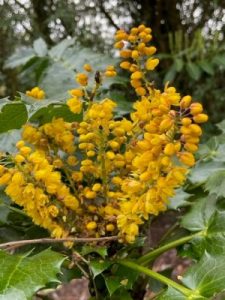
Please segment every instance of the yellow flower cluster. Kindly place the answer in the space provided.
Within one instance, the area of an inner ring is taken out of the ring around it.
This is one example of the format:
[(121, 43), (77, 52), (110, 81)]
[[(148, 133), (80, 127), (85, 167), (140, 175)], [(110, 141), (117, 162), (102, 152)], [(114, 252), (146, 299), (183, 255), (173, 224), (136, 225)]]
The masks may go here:
[(33, 88), (29, 91), (30, 90), (26, 91), (26, 95), (34, 98), (38, 100), (43, 100), (45, 97), (45, 92), (41, 89), (39, 87), (35, 87)]
[(121, 241), (130, 243), (134, 241), (139, 232), (139, 227), (152, 215), (156, 215), (167, 208), (168, 200), (175, 194), (175, 190), (184, 183), (189, 168), (195, 164), (194, 153), (197, 149), (202, 130), (198, 124), (208, 121), (201, 104), (193, 102), (191, 96), (181, 96), (174, 87), (165, 86), (163, 91), (157, 90), (149, 79), (149, 71), (154, 70), (159, 61), (153, 56), (157, 49), (149, 44), (152, 38), (150, 28), (141, 25), (127, 33), (121, 30), (116, 33), (116, 48), (120, 50), (121, 57), (125, 59), (120, 66), (130, 72), (130, 81), (139, 98), (133, 105), (134, 109), (129, 119), (115, 120), (116, 101), (107, 98), (100, 101), (95, 101), (98, 89), (104, 77), (116, 76), (116, 72), (113, 66), (109, 66), (101, 73), (94, 74), (95, 84), (90, 90), (89, 84), (93, 69), (89, 64), (84, 65), (85, 73), (77, 73), (76, 80), (80, 87), (69, 91), (71, 97), (67, 102), (70, 109), (75, 114), (83, 112), (82, 122), (69, 123), (60, 118), (39, 127), (28, 124), (24, 126), (22, 139), (17, 145), (19, 152), (12, 157), (15, 165), (12, 169), (0, 168), (0, 184), (6, 185), (6, 192), (17, 204), (21, 205), (34, 222), (47, 229), (56, 237), (71, 235), (95, 237), (118, 234)]

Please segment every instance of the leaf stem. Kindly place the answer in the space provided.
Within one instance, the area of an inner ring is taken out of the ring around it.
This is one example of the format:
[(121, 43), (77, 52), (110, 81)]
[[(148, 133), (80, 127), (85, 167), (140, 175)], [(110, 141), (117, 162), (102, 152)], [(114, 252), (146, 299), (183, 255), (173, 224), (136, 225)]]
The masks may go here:
[(137, 260), (138, 263), (144, 265), (148, 263), (154, 259), (156, 257), (165, 252), (178, 246), (186, 243), (195, 237), (201, 234), (199, 232), (185, 237), (183, 237), (177, 240), (173, 241), (158, 248), (149, 252), (141, 257)]
[(188, 297), (189, 296), (192, 294), (192, 291), (189, 289), (180, 284), (179, 284), (172, 280), (152, 270), (138, 264), (131, 261), (122, 260), (124, 261), (119, 261), (118, 263), (132, 269), (136, 271), (141, 272), (152, 278), (153, 278), (167, 285), (168, 286), (172, 287), (180, 292), (184, 295)]

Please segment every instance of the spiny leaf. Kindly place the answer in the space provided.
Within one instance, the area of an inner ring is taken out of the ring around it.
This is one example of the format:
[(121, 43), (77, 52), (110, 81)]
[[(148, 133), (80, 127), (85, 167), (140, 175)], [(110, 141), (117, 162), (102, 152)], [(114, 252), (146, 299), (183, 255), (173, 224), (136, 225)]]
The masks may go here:
[(204, 255), (200, 261), (188, 269), (181, 280), (184, 285), (192, 290), (194, 292), (188, 297), (184, 296), (179, 292), (174, 289), (170, 288), (164, 293), (156, 299), (160, 300), (182, 300), (195, 299), (197, 300), (210, 299), (217, 294), (225, 290), (225, 261), (223, 255), (214, 256), (209, 254), (206, 251)]
[(219, 254), (225, 252), (225, 238), (224, 234), (225, 230), (225, 211), (217, 211), (216, 200), (215, 194), (214, 196), (202, 198), (196, 203), (192, 207), (189, 213), (184, 216), (181, 222), (181, 226), (189, 230), (194, 232), (199, 231), (203, 233), (195, 238), (192, 242), (192, 246), (195, 253), (199, 258), (203, 254), (205, 250), (211, 254)]
[(119, 300), (117, 299), (126, 300), (134, 300), (131, 296), (128, 291), (123, 288), (119, 288), (119, 289), (115, 291), (117, 292), (113, 294), (111, 298), (110, 296), (110, 300)]
[(225, 168), (224, 170), (220, 170), (211, 174), (205, 184), (205, 190), (209, 192), (209, 194), (215, 194), (218, 198), (221, 197), (225, 197)]
[(27, 298), (27, 299), (31, 299), (32, 295), (38, 290), (43, 287), (49, 282), (57, 282), (56, 274), (60, 272), (60, 267), (64, 259), (64, 257), (60, 254), (48, 249), (42, 252), (41, 252), (36, 255), (29, 257), (28, 254), (20, 255), (10, 255), (8, 252), (0, 251), (0, 296), (5, 297), (9, 294), (16, 289), (23, 292)]
[(155, 299), (159, 300), (187, 300), (187, 297), (183, 295), (183, 294), (176, 290), (170, 287), (169, 287), (166, 292), (163, 292), (165, 293), (158, 295), (160, 296)]
[(44, 107), (40, 108), (40, 109), (33, 113), (29, 119), (30, 122), (38, 122), (40, 126), (41, 125), (52, 121), (53, 118), (63, 118), (65, 122), (70, 122), (79, 121), (83, 118), (81, 114), (75, 114), (71, 112), (68, 106), (64, 103), (54, 103)]
[(132, 289), (133, 286), (135, 281), (137, 280), (138, 274), (136, 271), (132, 270), (127, 267), (122, 265), (118, 265), (116, 271), (112, 273), (114, 274), (112, 275), (116, 276), (119, 280), (121, 284), (121, 281), (125, 289)]
[(195, 167), (192, 169), (188, 178), (193, 185), (198, 186), (204, 184), (207, 180), (210, 175), (217, 171), (225, 169), (225, 164), (224, 164), (220, 162), (212, 162), (214, 161), (206, 162), (202, 161), (198, 163), (197, 163)]
[(224, 236), (225, 228), (225, 212), (218, 211), (216, 212), (215, 212), (213, 216), (210, 218), (207, 230), (206, 230), (205, 234), (202, 238), (202, 248), (211, 254), (219, 254), (224, 253), (225, 249), (225, 234)]
[(48, 51), (46, 42), (41, 38), (38, 38), (38, 39), (34, 41), (33, 46), (33, 47), (35, 51), (38, 56), (43, 57), (47, 54), (47, 50)]
[(107, 247), (103, 246), (104, 247), (96, 247), (86, 245), (82, 247), (82, 255), (86, 255), (90, 253), (95, 253), (99, 254), (102, 258), (105, 258), (107, 255)]
[(192, 206), (189, 212), (185, 214), (181, 221), (181, 226), (193, 232), (202, 231), (206, 230), (208, 227), (209, 222), (210, 218), (214, 213), (216, 210), (216, 198), (215, 196), (211, 196), (209, 197), (205, 197), (197, 200)]
[(192, 195), (188, 193), (187, 193), (181, 188), (179, 189), (177, 189), (176, 192), (175, 196), (170, 199), (169, 202), (168, 206), (170, 209), (174, 209), (174, 210), (181, 207), (188, 206), (190, 205), (190, 202), (187, 201)]
[(32, 48), (26, 47), (27, 48), (23, 47), (22, 48), (18, 48), (7, 60), (4, 66), (4, 68), (14, 68), (25, 64), (26, 63), (35, 56), (34, 50)]
[(105, 271), (107, 269), (112, 265), (112, 263), (108, 261), (94, 260), (96, 261), (91, 261), (90, 263), (90, 267), (92, 271), (94, 278), (98, 275)]
[(224, 133), (225, 133), (225, 120), (221, 121), (221, 122), (216, 124), (217, 127)]
[(106, 285), (107, 288), (110, 295), (111, 297), (113, 293), (122, 286), (122, 285), (118, 277), (110, 276), (104, 276), (105, 281)]
[(223, 255), (213, 256), (206, 252), (200, 261), (190, 268), (185, 274), (182, 281), (185, 285), (193, 290), (198, 291), (203, 297), (210, 298), (216, 294), (225, 290), (225, 261)]
[(0, 147), (1, 151), (6, 152), (12, 153), (15, 152), (16, 146), (17, 141), (21, 138), (21, 130), (14, 129), (4, 133), (0, 134)]
[(28, 116), (27, 110), (25, 105), (21, 102), (13, 102), (9, 103), (8, 101), (8, 103), (2, 106), (0, 114), (0, 133), (2, 133), (12, 129), (19, 129), (26, 123)]
[(49, 52), (50, 58), (51, 56), (54, 60), (58, 60), (61, 59), (62, 56), (67, 48), (74, 44), (75, 40), (74, 38), (70, 39), (65, 39), (63, 40), (55, 46), (51, 48), (51, 50)]
[(50, 98), (54, 99), (61, 98), (65, 97), (64, 98), (68, 97), (68, 95), (67, 91), (76, 87), (77, 85), (74, 80), (75, 72), (69, 68), (66, 68), (65, 65), (60, 62), (54, 62), (52, 65), (47, 68), (42, 77), (41, 83), (40, 84), (46, 93), (46, 95)]

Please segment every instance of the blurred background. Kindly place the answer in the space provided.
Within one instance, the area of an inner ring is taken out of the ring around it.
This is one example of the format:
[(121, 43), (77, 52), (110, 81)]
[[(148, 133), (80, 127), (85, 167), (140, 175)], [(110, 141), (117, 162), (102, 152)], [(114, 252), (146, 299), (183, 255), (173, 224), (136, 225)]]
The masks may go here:
[[(113, 47), (113, 37), (116, 30), (120, 28), (129, 30), (133, 26), (143, 24), (151, 27), (153, 31), (153, 39), (152, 44), (156, 45), (161, 63), (156, 72), (152, 76), (160, 88), (168, 81), (177, 88), (183, 94), (192, 94), (195, 99), (203, 102), (212, 123), (218, 122), (225, 118), (225, 83), (224, 79), (225, 61), (225, 0), (137, 0), (131, 1), (121, 0), (0, 0), (0, 98), (16, 96), (17, 91), (23, 91), (37, 85), (45, 89), (48, 97), (53, 98), (63, 96), (61, 92), (74, 87), (74, 73), (82, 69), (82, 64), (88, 62), (98, 69), (105, 65), (119, 62)], [(130, 93), (128, 74), (122, 70), (118, 77), (108, 84), (113, 96), (120, 101), (125, 110), (135, 98), (135, 94)]]

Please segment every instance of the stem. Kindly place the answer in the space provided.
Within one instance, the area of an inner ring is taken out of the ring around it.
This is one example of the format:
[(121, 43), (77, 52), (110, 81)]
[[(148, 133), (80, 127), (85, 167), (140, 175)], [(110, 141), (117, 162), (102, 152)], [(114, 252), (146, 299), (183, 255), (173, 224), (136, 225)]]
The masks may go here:
[(192, 294), (192, 291), (189, 289), (180, 284), (179, 284), (168, 278), (152, 270), (135, 263), (131, 261), (119, 261), (118, 263), (134, 270), (137, 271), (141, 272), (149, 276), (150, 277), (155, 279), (167, 285), (172, 287), (180, 292), (184, 295), (188, 297), (189, 296)]
[(108, 197), (107, 193), (108, 194), (107, 177), (107, 172), (105, 162), (106, 159), (105, 154), (105, 138), (104, 134), (101, 129), (99, 133), (100, 137), (100, 147), (99, 152), (101, 159), (101, 175), (102, 179), (103, 189), (104, 196), (107, 202)]
[(73, 180), (72, 182), (71, 177), (67, 169), (65, 168), (67, 167), (63, 168), (64, 174), (65, 172), (66, 177), (69, 182), (70, 186), (73, 191), (76, 197), (77, 196), (78, 198), (78, 193), (75, 186)]
[(114, 241), (118, 240), (118, 237), (116, 236), (110, 236), (112, 237), (93, 238), (74, 238), (70, 237), (57, 239), (51, 238), (34, 239), (30, 240), (22, 240), (9, 242), (0, 244), (0, 249), (5, 249), (3, 248), (9, 249), (7, 248), (13, 246), (20, 247), (25, 245), (36, 244), (55, 243), (61, 243), (71, 241), (71, 242), (80, 243), (100, 242)]
[(179, 239), (171, 242), (156, 249), (149, 252), (143, 256), (139, 259), (136, 261), (140, 264), (142, 264), (144, 265), (151, 261), (156, 257), (165, 252), (178, 246), (186, 243), (195, 237), (199, 235), (200, 235), (199, 231), (198, 233), (193, 234)]

